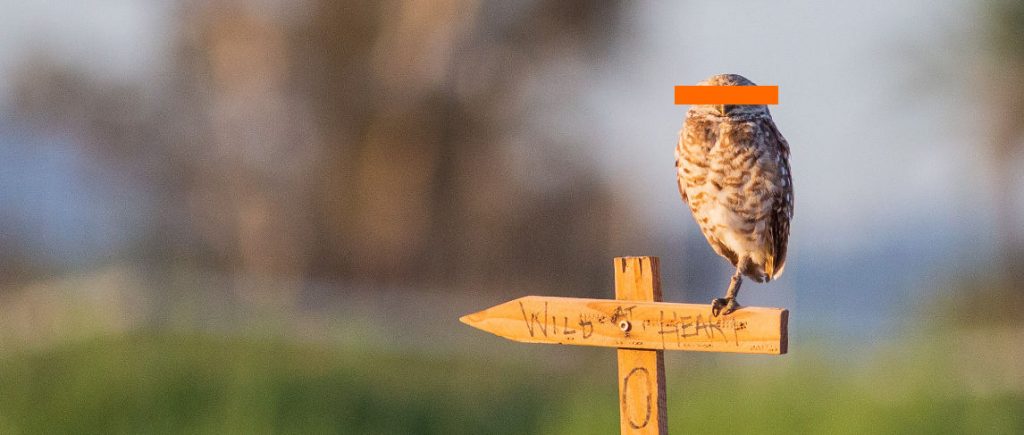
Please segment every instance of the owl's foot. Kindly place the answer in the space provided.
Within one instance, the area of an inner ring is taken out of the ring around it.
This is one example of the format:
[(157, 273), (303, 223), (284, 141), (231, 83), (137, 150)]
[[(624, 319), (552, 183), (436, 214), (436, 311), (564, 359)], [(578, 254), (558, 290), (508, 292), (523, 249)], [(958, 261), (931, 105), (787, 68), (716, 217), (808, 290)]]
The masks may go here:
[(739, 304), (735, 301), (742, 284), (742, 272), (746, 267), (746, 265), (749, 261), (749, 257), (743, 257), (739, 263), (735, 272), (730, 281), (730, 285), (724, 298), (717, 298), (712, 301), (712, 314), (714, 318), (720, 315), (727, 315), (739, 308)]
[(739, 305), (734, 297), (729, 297), (725, 298), (717, 298), (712, 301), (711, 305), (712, 311), (712, 316), (717, 317), (720, 315), (727, 315), (739, 308)]

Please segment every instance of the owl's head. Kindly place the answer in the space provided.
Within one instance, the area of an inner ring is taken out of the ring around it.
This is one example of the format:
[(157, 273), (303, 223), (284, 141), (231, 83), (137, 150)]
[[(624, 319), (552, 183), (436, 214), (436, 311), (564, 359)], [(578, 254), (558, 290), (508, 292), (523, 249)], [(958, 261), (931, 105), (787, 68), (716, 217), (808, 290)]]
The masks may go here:
[(735, 74), (719, 74), (710, 77), (696, 84), (699, 86), (756, 86), (756, 84), (741, 75)]
[[(770, 116), (767, 105), (725, 105), (692, 105), (688, 112), (688, 116), (696, 115), (722, 118), (739, 119), (748, 119), (763, 116)], [(698, 86), (757, 86), (752, 81), (738, 74), (717, 74), (697, 83)]]

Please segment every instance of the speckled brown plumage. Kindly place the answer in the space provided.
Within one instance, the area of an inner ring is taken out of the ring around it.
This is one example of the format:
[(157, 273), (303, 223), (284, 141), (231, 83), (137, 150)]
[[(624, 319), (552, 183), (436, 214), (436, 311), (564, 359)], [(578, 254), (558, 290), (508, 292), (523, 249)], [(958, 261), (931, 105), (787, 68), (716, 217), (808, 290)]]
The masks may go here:
[[(680, 192), (709, 243), (716, 252), (730, 261), (737, 270), (728, 299), (731, 311), (741, 274), (762, 283), (777, 278), (785, 266), (790, 221), (793, 215), (793, 193), (789, 162), (789, 147), (773, 121), (766, 105), (738, 105), (734, 106), (694, 105), (689, 109), (676, 149), (677, 176)], [(740, 75), (727, 74), (714, 76), (697, 85), (735, 86), (754, 85)]]

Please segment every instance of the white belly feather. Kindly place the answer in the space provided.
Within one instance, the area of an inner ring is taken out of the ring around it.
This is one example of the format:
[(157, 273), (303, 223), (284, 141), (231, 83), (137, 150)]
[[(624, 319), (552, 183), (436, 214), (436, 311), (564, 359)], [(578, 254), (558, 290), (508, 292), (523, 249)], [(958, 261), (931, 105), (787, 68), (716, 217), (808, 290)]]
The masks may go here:
[(730, 186), (724, 186), (720, 189), (709, 182), (702, 185), (686, 188), (688, 197), (693, 198), (703, 197), (705, 200), (701, 206), (693, 210), (697, 221), (701, 226), (705, 234), (711, 234), (722, 244), (740, 257), (747, 256), (756, 264), (762, 264), (764, 260), (765, 234), (765, 224), (763, 220), (754, 223), (753, 231), (740, 231), (751, 226), (740, 214), (730, 209), (728, 200), (730, 196), (743, 195), (738, 188)]

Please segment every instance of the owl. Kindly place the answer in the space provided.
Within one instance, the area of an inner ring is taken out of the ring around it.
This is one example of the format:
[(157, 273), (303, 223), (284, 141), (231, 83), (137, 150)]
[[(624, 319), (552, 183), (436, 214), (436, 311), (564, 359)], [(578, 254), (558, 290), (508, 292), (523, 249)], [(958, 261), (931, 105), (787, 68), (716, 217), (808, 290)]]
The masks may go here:
[[(715, 317), (727, 314), (740, 307), (736, 299), (744, 276), (761, 283), (780, 277), (785, 266), (788, 239), (794, 201), (789, 161), (789, 148), (765, 105), (692, 105), (688, 111), (675, 151), (678, 187), (683, 200), (689, 207), (704, 236), (716, 253), (725, 258), (736, 268), (724, 298), (717, 298), (712, 301), (712, 312)], [(723, 74), (714, 76), (697, 84), (708, 86), (753, 86), (751, 81), (737, 74)]]

